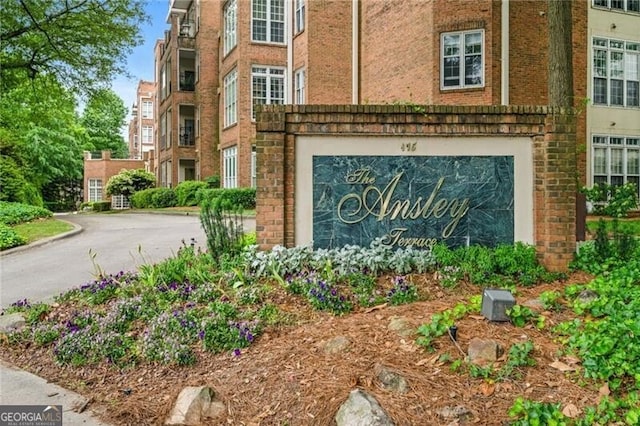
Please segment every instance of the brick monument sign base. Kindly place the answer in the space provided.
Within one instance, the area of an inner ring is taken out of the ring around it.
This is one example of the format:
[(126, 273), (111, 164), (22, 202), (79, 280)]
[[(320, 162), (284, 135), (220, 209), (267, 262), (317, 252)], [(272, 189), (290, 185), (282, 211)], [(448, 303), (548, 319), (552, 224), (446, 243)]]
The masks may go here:
[(256, 219), (257, 242), (263, 250), (279, 245), (288, 247), (311, 244), (315, 247), (330, 248), (351, 244), (368, 246), (375, 238), (395, 247), (429, 247), (438, 242), (444, 242), (452, 247), (478, 244), (490, 246), (520, 242), (534, 245), (543, 265), (552, 271), (565, 271), (576, 250), (576, 199), (577, 187), (575, 117), (570, 109), (533, 106), (298, 105), (297, 105), (266, 105), (258, 112), (256, 144), (257, 166), (257, 196)]

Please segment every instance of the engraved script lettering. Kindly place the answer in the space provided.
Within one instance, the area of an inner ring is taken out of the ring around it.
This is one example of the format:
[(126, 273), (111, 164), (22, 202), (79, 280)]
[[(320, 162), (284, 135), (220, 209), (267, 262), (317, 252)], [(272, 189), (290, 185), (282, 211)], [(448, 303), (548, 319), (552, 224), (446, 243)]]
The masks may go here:
[(451, 199), (441, 198), (437, 199), (440, 190), (444, 182), (444, 177), (440, 178), (428, 198), (420, 196), (416, 200), (406, 199), (394, 199), (394, 194), (405, 172), (398, 172), (382, 190), (378, 187), (373, 185), (375, 178), (371, 177), (369, 169), (360, 169), (348, 175), (347, 180), (352, 178), (354, 183), (363, 183), (368, 184), (361, 193), (351, 193), (342, 197), (337, 206), (337, 214), (339, 219), (346, 224), (356, 224), (371, 216), (375, 217), (379, 222), (387, 218), (394, 220), (399, 218), (405, 220), (427, 219), (431, 217), (436, 218), (441, 218), (448, 214), (451, 219), (442, 231), (442, 237), (447, 238), (452, 234), (460, 221), (469, 210), (469, 198), (460, 199), (455, 198)]

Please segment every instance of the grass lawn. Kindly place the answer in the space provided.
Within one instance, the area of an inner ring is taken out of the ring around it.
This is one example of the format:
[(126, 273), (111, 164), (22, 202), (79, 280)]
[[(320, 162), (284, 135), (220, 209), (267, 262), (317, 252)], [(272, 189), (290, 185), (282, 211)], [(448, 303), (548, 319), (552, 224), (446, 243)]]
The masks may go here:
[[(618, 219), (618, 230), (623, 231), (630, 231), (633, 235), (640, 236), (640, 217), (631, 217), (633, 218)], [(599, 219), (603, 219), (607, 224), (607, 228), (610, 232), (613, 231), (613, 225), (614, 219), (609, 217), (593, 216), (588, 216), (586, 226), (587, 224), (587, 230), (591, 233), (595, 233), (598, 226)]]
[(66, 222), (51, 218), (46, 219), (41, 219), (13, 226), (13, 228), (16, 232), (27, 240), (28, 244), (37, 240), (53, 236), (72, 230), (74, 226)]

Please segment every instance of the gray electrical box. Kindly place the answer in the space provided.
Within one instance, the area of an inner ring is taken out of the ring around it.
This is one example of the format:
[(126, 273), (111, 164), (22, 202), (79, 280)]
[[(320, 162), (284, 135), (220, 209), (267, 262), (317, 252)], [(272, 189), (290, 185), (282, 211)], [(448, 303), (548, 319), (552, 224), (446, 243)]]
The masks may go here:
[(514, 306), (516, 302), (510, 291), (501, 289), (485, 289), (482, 298), (482, 307), (481, 314), (491, 321), (508, 321), (510, 320), (506, 313), (506, 310)]

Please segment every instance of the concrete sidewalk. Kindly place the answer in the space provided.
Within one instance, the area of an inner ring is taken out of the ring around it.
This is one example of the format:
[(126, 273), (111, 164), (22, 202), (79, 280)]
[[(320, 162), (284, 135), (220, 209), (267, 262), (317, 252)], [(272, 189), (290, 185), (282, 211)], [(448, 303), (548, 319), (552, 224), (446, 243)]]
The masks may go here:
[(0, 359), (0, 405), (61, 405), (63, 410), (63, 425), (68, 426), (82, 425), (95, 426), (108, 426), (108, 424), (100, 421), (91, 413), (91, 407), (86, 398), (80, 395), (49, 382), (39, 377), (14, 367)]

